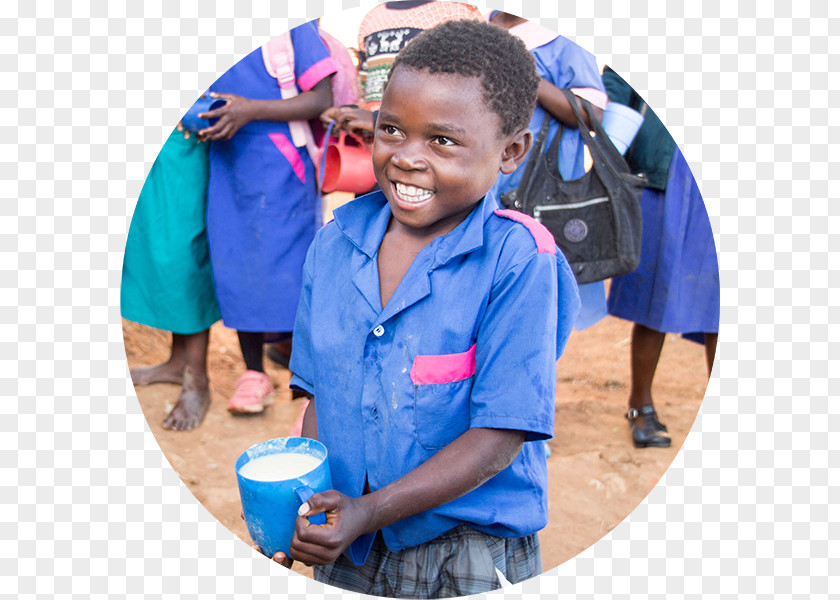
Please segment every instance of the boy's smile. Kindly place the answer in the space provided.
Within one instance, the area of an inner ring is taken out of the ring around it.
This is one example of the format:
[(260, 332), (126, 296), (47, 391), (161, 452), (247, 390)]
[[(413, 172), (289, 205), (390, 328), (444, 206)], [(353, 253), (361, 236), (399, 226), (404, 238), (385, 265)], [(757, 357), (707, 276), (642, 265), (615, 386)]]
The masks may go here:
[(404, 202), (417, 205), (431, 198), (434, 193), (432, 190), (424, 190), (424, 189), (395, 182), (395, 189), (398, 199)]
[(387, 197), (395, 222), (391, 225), (405, 228), (405, 233), (429, 239), (449, 232), (463, 220), (493, 185), (500, 171), (514, 170), (523, 157), (518, 156), (523, 145), (523, 132), (506, 136), (501, 135), (499, 117), (485, 104), (481, 82), (478, 78), (453, 74), (435, 73), (404, 66), (391, 73), (377, 120), (373, 150), (373, 161), (378, 183)]

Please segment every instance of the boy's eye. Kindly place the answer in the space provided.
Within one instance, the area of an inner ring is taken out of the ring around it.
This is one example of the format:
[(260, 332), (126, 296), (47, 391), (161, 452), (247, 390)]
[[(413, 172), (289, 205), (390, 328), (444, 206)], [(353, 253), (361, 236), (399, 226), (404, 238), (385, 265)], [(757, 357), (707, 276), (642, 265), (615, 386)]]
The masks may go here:
[(399, 131), (395, 126), (391, 125), (383, 124), (380, 128), (382, 132), (388, 135), (396, 135), (400, 132)]
[(452, 146), (456, 145), (456, 142), (450, 138), (445, 136), (437, 136), (435, 139), (435, 143), (442, 146)]

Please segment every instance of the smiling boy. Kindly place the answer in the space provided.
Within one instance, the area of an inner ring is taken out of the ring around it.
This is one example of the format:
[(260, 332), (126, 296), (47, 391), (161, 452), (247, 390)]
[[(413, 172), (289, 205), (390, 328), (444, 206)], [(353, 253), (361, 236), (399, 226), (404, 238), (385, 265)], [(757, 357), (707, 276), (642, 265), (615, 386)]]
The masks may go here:
[[(346, 589), (379, 596), (446, 597), (495, 590), (504, 579), (516, 583), (542, 572), (537, 532), (547, 524), (546, 462), (542, 445), (533, 443), (553, 436), (556, 366), (579, 306), (574, 278), (547, 229), (521, 214), (501, 210), (490, 190), (499, 172), (510, 173), (521, 163), (532, 142), (527, 126), (535, 104), (538, 81), (533, 59), (522, 43), (497, 26), (469, 21), (448, 22), (418, 36), (398, 56), (389, 74), (375, 132), (372, 162), (382, 191), (363, 196), (336, 210), (309, 250), (294, 335), (291, 385), (314, 395), (304, 421), (303, 435), (320, 439), (328, 449), (334, 490), (314, 495), (301, 509), (290, 551), (291, 557), (315, 566), (315, 579)], [(311, 525), (306, 517), (326, 511), (327, 525)]]

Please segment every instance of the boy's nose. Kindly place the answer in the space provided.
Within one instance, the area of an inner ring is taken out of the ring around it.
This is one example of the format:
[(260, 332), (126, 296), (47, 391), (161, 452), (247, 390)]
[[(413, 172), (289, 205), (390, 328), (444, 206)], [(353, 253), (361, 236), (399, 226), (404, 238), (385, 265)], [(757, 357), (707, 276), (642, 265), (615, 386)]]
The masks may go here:
[(392, 155), (391, 161), (393, 165), (403, 170), (419, 170), (425, 168), (426, 164), (425, 159), (417, 149), (410, 146), (408, 147), (403, 147)]

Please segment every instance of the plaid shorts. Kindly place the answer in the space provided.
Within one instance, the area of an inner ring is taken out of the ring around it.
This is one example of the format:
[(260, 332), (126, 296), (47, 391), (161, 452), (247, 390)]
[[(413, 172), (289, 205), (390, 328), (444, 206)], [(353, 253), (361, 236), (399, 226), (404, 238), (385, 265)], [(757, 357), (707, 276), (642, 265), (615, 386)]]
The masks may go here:
[(375, 596), (399, 598), (444, 598), (469, 595), (491, 591), (502, 587), (497, 570), (511, 583), (517, 583), (540, 574), (542, 570), (539, 542), (537, 534), (516, 538), (495, 537), (461, 525), (428, 542), (393, 553), (386, 547), (381, 532), (377, 534), (365, 564), (359, 567), (343, 555), (331, 564), (314, 567), (314, 576), (317, 581), (346, 590)]

